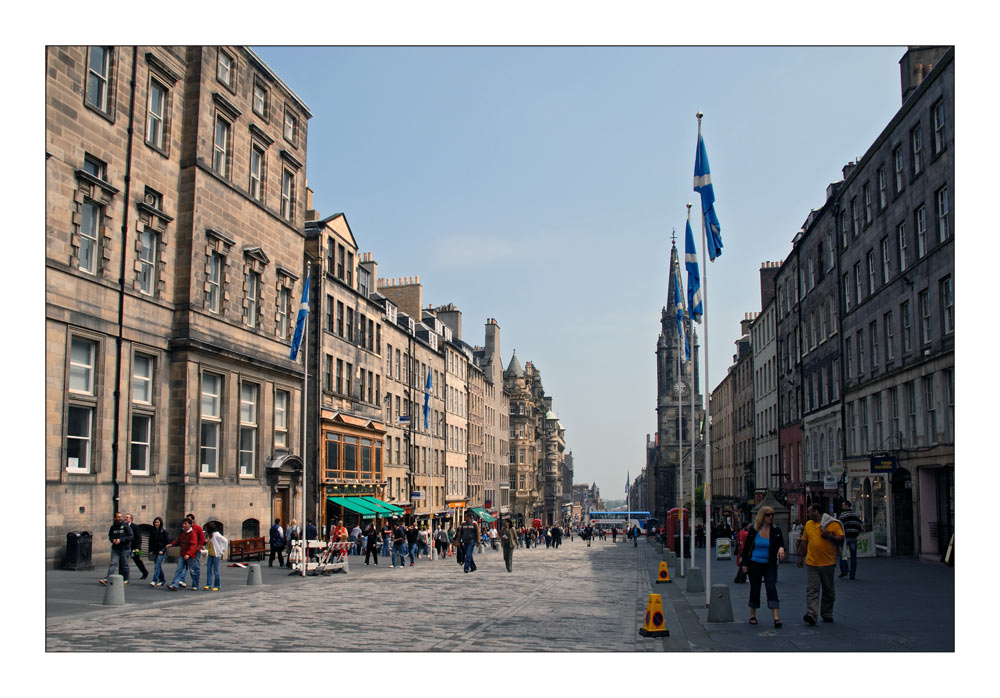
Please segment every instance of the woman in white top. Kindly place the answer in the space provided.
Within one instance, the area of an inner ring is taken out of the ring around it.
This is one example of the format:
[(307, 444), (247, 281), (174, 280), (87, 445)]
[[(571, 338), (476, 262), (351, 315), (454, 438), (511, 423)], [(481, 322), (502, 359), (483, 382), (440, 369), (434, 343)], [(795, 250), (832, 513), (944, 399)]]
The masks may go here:
[[(221, 586), (220, 569), (220, 562), (228, 549), (229, 545), (229, 541), (218, 531), (216, 527), (209, 524), (211, 531), (207, 537), (205, 547), (208, 555), (204, 590), (219, 591)], [(214, 573), (214, 585), (213, 582), (213, 571)]]

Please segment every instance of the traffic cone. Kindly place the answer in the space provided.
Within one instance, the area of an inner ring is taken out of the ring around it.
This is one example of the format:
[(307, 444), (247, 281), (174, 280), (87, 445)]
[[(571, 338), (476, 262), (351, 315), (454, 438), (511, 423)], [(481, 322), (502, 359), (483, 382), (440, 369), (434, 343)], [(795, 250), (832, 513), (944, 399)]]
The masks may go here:
[(669, 636), (669, 631), (665, 628), (661, 595), (650, 593), (647, 605), (647, 610), (645, 616), (645, 622), (643, 626), (639, 631), (639, 634), (648, 637), (654, 637)]
[(670, 579), (667, 563), (664, 561), (659, 562), (659, 568), (656, 583), (669, 583), (673, 580)]

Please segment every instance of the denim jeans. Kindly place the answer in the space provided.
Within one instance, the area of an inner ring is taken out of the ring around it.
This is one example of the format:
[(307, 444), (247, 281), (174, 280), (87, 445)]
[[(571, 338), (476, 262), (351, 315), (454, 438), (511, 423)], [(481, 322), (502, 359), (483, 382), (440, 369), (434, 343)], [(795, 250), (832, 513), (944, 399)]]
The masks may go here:
[(179, 582), (183, 581), (186, 577), (189, 565), (192, 560), (181, 557), (178, 560), (177, 568), (174, 576), (170, 584), (170, 586), (176, 587)]
[(395, 566), (397, 565), (401, 567), (405, 565), (405, 554), (403, 545), (396, 545), (394, 544), (392, 548), (392, 565)]
[(192, 588), (198, 588), (200, 577), (200, 563), (198, 555), (196, 555), (189, 558), (187, 567), (191, 575)]
[(407, 555), (409, 558), (411, 566), (414, 562), (415, 555), (419, 555), (419, 551), (416, 543), (408, 546)]
[(840, 563), (841, 576), (849, 573), (851, 579), (855, 578), (857, 563), (857, 538), (845, 538), (845, 543), (848, 549), (850, 560), (841, 558)]
[(129, 582), (129, 560), (131, 556), (131, 550), (117, 550), (112, 547), (110, 564), (105, 579), (107, 579), (113, 574), (118, 574), (121, 566), (124, 572), (122, 581)]
[[(217, 588), (221, 588), (221, 583), (219, 571), (220, 567), (220, 557), (210, 555), (207, 559), (206, 573), (206, 577), (205, 581), (207, 586)], [(214, 584), (213, 581), (213, 571), (214, 573)]]
[(153, 582), (158, 583), (165, 582), (165, 577), (162, 568), (162, 563), (166, 556), (165, 551), (157, 554), (154, 561), (154, 567)]
[(465, 572), (474, 571), (477, 569), (473, 556), (476, 548), (476, 541), (470, 541), (465, 543), (464, 562), (464, 568)]
[(381, 555), (384, 557), (389, 557), (390, 553), (390, 543), (388, 538), (384, 538), (382, 542), (381, 547)]

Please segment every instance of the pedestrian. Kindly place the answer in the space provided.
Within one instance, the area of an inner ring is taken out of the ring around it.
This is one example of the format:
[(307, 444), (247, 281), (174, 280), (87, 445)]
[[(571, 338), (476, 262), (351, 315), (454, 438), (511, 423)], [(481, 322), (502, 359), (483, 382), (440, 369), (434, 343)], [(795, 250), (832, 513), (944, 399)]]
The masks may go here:
[(849, 564), (847, 557), (842, 556), (840, 560), (840, 578), (848, 575), (851, 580), (855, 579), (857, 564), (857, 544), (859, 535), (864, 531), (864, 524), (860, 517), (853, 509), (850, 501), (844, 500), (841, 505), (841, 513), (838, 517), (844, 530), (846, 551), (849, 555)]
[[(348, 542), (348, 538), (349, 534), (347, 529), (343, 524), (343, 519), (338, 519), (335, 526), (331, 529), (330, 538), (330, 543), (341, 543)], [(348, 551), (340, 547), (335, 553), (334, 560), (338, 560), (342, 557), (346, 557)]]
[(362, 552), (362, 530), (359, 524), (357, 522), (350, 532), (349, 539), (353, 544), (353, 553), (359, 556)]
[(824, 622), (833, 622), (833, 610), (835, 598), (834, 575), (837, 559), (838, 546), (844, 539), (843, 527), (837, 519), (821, 511), (820, 505), (812, 504), (808, 510), (808, 518), (800, 540), (800, 553), (799, 568), (805, 563), (807, 571), (806, 605), (807, 609), (802, 619), (809, 625), (815, 625), (818, 611)]
[(552, 533), (550, 528), (546, 527), (545, 530), (545, 544), (547, 549), (551, 548), (552, 542)]
[(308, 554), (308, 559), (313, 560), (318, 560), (318, 549), (314, 547), (310, 547), (308, 542), (311, 541), (318, 540), (318, 531), (313, 520), (307, 519), (305, 530), (305, 548)]
[(374, 564), (378, 567), (378, 557), (379, 533), (373, 522), (370, 522), (364, 532), (364, 537), (366, 545), (366, 553), (364, 563), (367, 567), (372, 556), (374, 556)]
[(220, 562), (229, 546), (229, 541), (222, 534), (215, 525), (209, 522), (208, 527), (206, 546), (208, 555), (206, 569), (206, 584), (202, 590), (219, 591), (221, 587), (220, 568)]
[(381, 532), (382, 544), (382, 548), (381, 553), (384, 558), (388, 558), (390, 555), (390, 548), (392, 532), (390, 521), (385, 520), (383, 524)]
[[(197, 524), (195, 516), (192, 512), (185, 516), (189, 521), (193, 532), (196, 538), (196, 553), (187, 565), (192, 578), (192, 588), (197, 590), (198, 582), (200, 575), (200, 553), (204, 546), (206, 541), (203, 528)], [(185, 587), (183, 577), (180, 582), (180, 587)]]
[(617, 543), (617, 527), (613, 527), (615, 528), (612, 528), (612, 539), (613, 543)]
[(640, 531), (638, 525), (634, 525), (631, 536), (633, 541), (633, 546), (637, 548), (637, 543), (640, 536)]
[(297, 523), (297, 519), (292, 519), (285, 531), (285, 544), (284, 549), (286, 553), (286, 564), (288, 568), (292, 568), (292, 554), (295, 547), (293, 544), (301, 539), (301, 530)]
[(473, 514), (468, 509), (465, 513), (465, 520), (460, 529), (459, 534), (459, 539), (464, 550), (463, 568), (465, 573), (474, 572), (477, 568), (474, 559), (475, 548), (480, 535), (480, 531), (478, 523), (473, 520)]
[(749, 576), (750, 591), (748, 604), (750, 608), (750, 624), (757, 625), (756, 611), (760, 606), (760, 589), (762, 578), (766, 589), (767, 607), (772, 611), (774, 628), (782, 628), (782, 622), (779, 617), (779, 601), (776, 587), (777, 577), (777, 566), (785, 557), (784, 539), (780, 528), (774, 525), (774, 509), (769, 506), (762, 506), (758, 511), (753, 527), (748, 525), (741, 533), (746, 533), (745, 539), (739, 559), (740, 569)]
[(508, 573), (512, 573), (512, 559), (513, 551), (516, 546), (516, 537), (510, 521), (508, 520), (504, 522), (504, 527), (499, 536), (505, 565)]
[(449, 544), (449, 555), (451, 555), (454, 548), (453, 548), (455, 541), (456, 531), (453, 525), (449, 524), (448, 530)]
[(427, 558), (430, 558), (430, 551), (428, 543), (428, 533), (426, 524), (421, 526), (418, 532), (418, 549), (420, 554)]
[(285, 540), (284, 532), (279, 518), (275, 518), (274, 523), (270, 529), (269, 534), (269, 543), (270, 547), (269, 562), (269, 567), (272, 567), (276, 555), (277, 555), (280, 567), (284, 567), (283, 555)]
[(419, 532), (416, 525), (412, 525), (407, 528), (406, 533), (407, 552), (410, 562), (410, 566), (413, 566), (415, 557), (419, 558), (419, 547), (418, 549)]
[(393, 529), (392, 561), (391, 568), (402, 568), (405, 563), (405, 552), (404, 548), (406, 537), (406, 527), (400, 519)]
[(495, 551), (497, 550), (498, 542), (498, 533), (496, 527), (491, 527), (488, 532), (491, 549)]
[[(737, 535), (735, 550), (736, 548), (736, 559), (738, 568), (741, 565), (742, 555), (746, 540), (753, 527), (749, 521), (740, 531)], [(759, 517), (759, 510), (758, 512), (758, 519)]]
[(168, 547), (178, 545), (180, 549), (177, 568), (173, 580), (166, 588), (171, 591), (177, 591), (179, 585), (183, 586), (183, 581), (190, 568), (192, 579), (192, 590), (197, 591), (200, 574), (200, 568), (192, 566), (192, 561), (197, 561), (198, 551), (198, 537), (190, 520), (186, 516), (181, 523), (182, 531), (176, 539), (168, 544)]
[[(141, 535), (138, 526), (134, 523), (132, 514), (126, 513), (124, 516), (124, 523), (129, 526), (132, 534), (132, 545), (131, 558), (135, 563), (141, 574), (140, 582), (148, 577), (148, 572), (142, 560)], [(122, 568), (122, 562), (118, 567)]]
[(591, 547), (591, 541), (593, 534), (593, 530), (592, 526), (588, 524), (583, 530), (582, 538), (585, 540), (588, 548)]
[(162, 568), (162, 563), (165, 558), (167, 545), (170, 539), (169, 535), (165, 528), (161, 517), (155, 517), (153, 521), (153, 530), (150, 535), (149, 546), (149, 552), (150, 556), (154, 561), (154, 568), (153, 579), (150, 583), (150, 586), (164, 586), (165, 580)]
[(129, 584), (129, 567), (128, 562), (132, 552), (132, 529), (124, 522), (123, 515), (118, 511), (114, 515), (114, 520), (109, 529), (108, 537), (111, 544), (111, 554), (109, 567), (105, 577), (98, 580), (100, 584), (108, 585), (108, 577), (113, 574), (118, 573), (123, 577), (125, 585)]
[(446, 556), (450, 545), (447, 532), (443, 527), (439, 527), (436, 532), (435, 537), (435, 544), (438, 552), (438, 556), (442, 558)]

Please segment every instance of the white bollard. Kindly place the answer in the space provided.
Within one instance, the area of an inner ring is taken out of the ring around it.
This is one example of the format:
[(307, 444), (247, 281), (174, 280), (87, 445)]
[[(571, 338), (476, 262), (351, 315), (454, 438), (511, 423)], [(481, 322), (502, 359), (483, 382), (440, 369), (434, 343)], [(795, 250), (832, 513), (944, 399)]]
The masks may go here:
[(247, 585), (263, 585), (261, 568), (259, 564), (251, 564), (248, 568), (248, 572)]
[(113, 574), (108, 576), (108, 584), (105, 588), (103, 603), (106, 606), (121, 606), (126, 605), (124, 587), (124, 580), (121, 574)]

